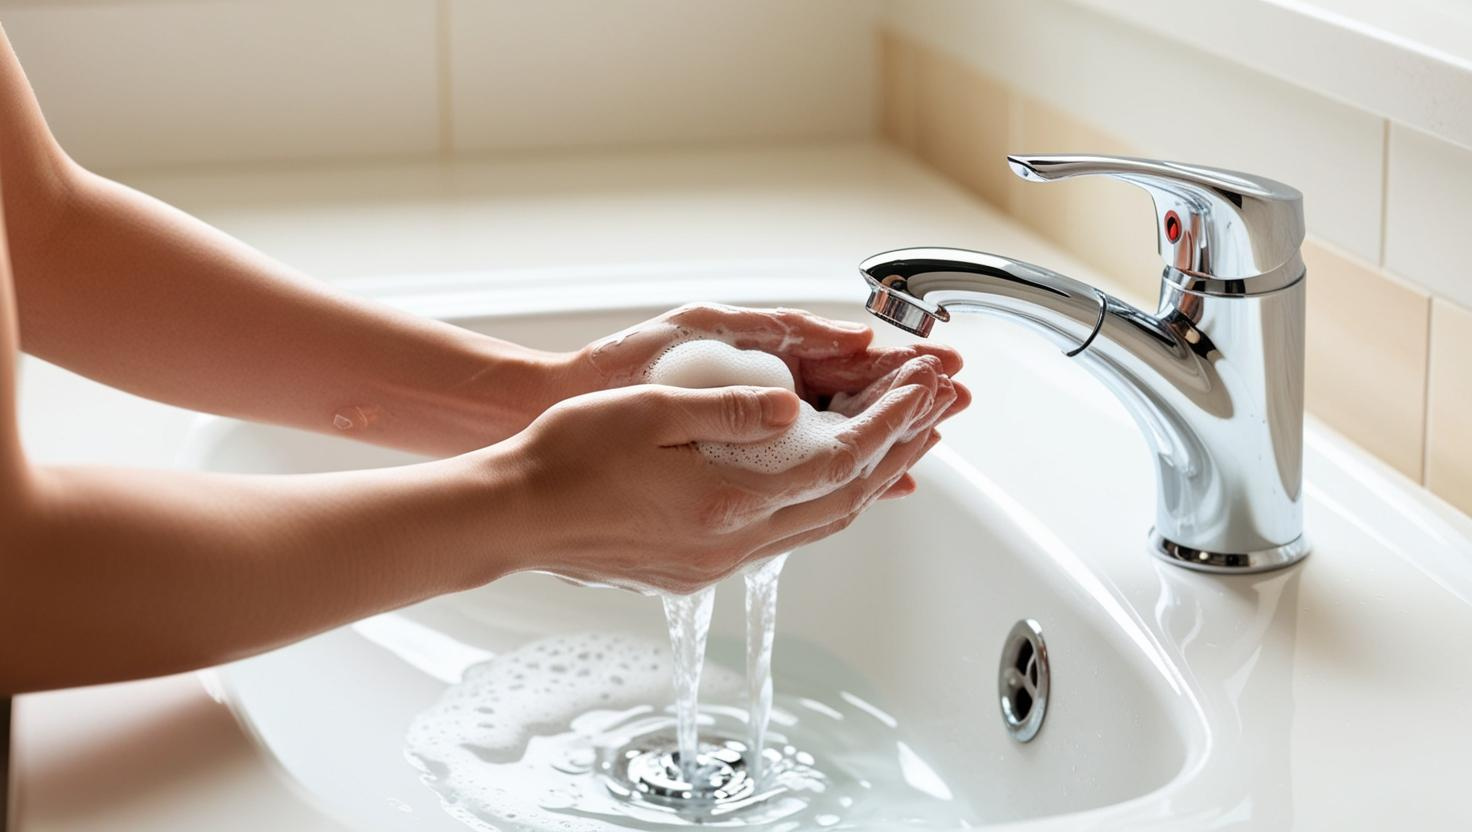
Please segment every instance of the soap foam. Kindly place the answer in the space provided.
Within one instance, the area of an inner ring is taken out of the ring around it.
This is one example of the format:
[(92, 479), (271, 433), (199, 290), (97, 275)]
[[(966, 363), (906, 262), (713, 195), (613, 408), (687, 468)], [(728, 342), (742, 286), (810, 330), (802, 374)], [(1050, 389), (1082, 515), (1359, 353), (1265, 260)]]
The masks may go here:
[[(448, 812), (480, 829), (606, 829), (610, 826), (594, 821), (574, 823), (556, 809), (582, 802), (578, 779), (591, 771), (598, 741), (607, 729), (651, 708), (649, 703), (667, 700), (673, 666), (669, 649), (655, 643), (618, 635), (592, 633), (547, 637), (473, 667), (431, 707), (414, 718), (406, 737), (406, 752), (423, 774), (425, 782), (441, 794)], [(702, 676), (701, 693), (727, 699), (741, 689), (742, 677), (721, 665), (710, 665)], [(562, 772), (549, 778), (545, 772)]]
[(649, 383), (699, 389), (738, 385), (750, 385), (781, 388), (795, 392), (794, 379), (786, 364), (777, 356), (758, 350), (742, 350), (721, 341), (704, 339), (687, 341), (671, 348), (658, 357), (647, 373)]
[[(702, 339), (677, 344), (660, 355), (646, 371), (645, 380), (650, 383), (691, 388), (707, 388), (736, 385), (776, 387), (795, 392), (795, 382), (786, 364), (777, 356), (757, 350), (741, 350), (722, 341)], [(838, 413), (818, 411), (805, 402), (801, 402), (797, 419), (783, 434), (771, 440), (754, 443), (698, 443), (697, 448), (709, 461), (764, 473), (780, 473), (827, 450), (843, 447), (841, 436), (853, 420)]]

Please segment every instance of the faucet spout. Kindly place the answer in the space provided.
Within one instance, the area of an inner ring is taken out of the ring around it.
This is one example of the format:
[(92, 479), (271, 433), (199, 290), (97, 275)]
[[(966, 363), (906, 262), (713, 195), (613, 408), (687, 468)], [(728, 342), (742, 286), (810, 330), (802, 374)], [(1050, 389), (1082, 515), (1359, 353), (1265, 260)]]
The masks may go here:
[(1089, 285), (1044, 268), (997, 255), (959, 249), (934, 247), (905, 249), (878, 254), (861, 263), (860, 269), (871, 289), (866, 308), (877, 317), (914, 334), (927, 338), (936, 321), (950, 321), (948, 307), (957, 306), (968, 311), (989, 312), (1009, 317), (1031, 327), (1060, 344), (1070, 356), (1084, 350), (1098, 332), (1106, 310), (1107, 296)]
[(1297, 279), (1278, 291), (1226, 298), (1163, 280), (1158, 312), (1150, 314), (1085, 283), (1040, 267), (994, 254), (944, 248), (912, 248), (883, 253), (865, 260), (859, 267), (871, 293), (865, 307), (876, 316), (915, 335), (928, 336), (936, 322), (950, 322), (952, 312), (977, 312), (1020, 322), (1053, 342), (1114, 393), (1138, 424), (1151, 451), (1157, 479), (1156, 523), (1151, 535), (1153, 552), (1168, 561), (1207, 572), (1245, 572), (1272, 569), (1300, 560), (1309, 550), (1302, 533), (1301, 488), (1302, 430), (1303, 268), (1295, 256)]

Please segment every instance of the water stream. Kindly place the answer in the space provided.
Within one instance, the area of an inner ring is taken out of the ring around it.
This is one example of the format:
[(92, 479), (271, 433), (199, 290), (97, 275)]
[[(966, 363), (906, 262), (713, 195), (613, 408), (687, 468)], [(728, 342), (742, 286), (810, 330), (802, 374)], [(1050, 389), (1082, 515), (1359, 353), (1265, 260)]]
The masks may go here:
[(707, 640), (714, 603), (715, 587), (711, 586), (686, 596), (662, 595), (662, 601), (670, 638), (674, 669), (673, 680), (676, 714), (677, 762), (683, 782), (689, 784), (696, 783), (702, 768), (699, 755), (698, 718), (699, 685), (705, 660)]
[(774, 689), (771, 668), (775, 632), (778, 582), (790, 553), (785, 553), (748, 567), (744, 574), (746, 623), (746, 686), (747, 690), (749, 769), (752, 778), (761, 783), (766, 735), (769, 725)]

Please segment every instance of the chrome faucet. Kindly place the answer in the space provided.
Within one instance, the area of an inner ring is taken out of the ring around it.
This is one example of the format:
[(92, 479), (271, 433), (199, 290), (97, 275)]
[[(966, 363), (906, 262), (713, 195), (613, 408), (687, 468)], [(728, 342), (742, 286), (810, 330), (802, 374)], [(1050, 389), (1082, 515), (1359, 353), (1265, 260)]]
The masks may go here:
[(1113, 392), (1137, 422), (1153, 454), (1157, 479), (1156, 521), (1150, 536), (1152, 552), (1171, 563), (1206, 572), (1245, 573), (1275, 569), (1300, 561), (1310, 550), (1302, 528), (1302, 479), (1305, 270), (1299, 250), (1304, 234), (1301, 193), (1277, 181), (1214, 168), (1133, 158), (1078, 155), (1020, 156), (1008, 156), (1012, 171), (1025, 180), (1046, 182), (1081, 175), (1106, 175), (1144, 188), (1155, 202), (1159, 248), (1164, 260), (1158, 310), (1152, 315), (1084, 283), (1046, 269), (999, 255), (946, 248), (912, 248), (877, 254), (859, 266), (871, 290), (867, 310), (887, 322), (923, 337), (955, 310), (989, 313), (1026, 324), (1061, 346)]

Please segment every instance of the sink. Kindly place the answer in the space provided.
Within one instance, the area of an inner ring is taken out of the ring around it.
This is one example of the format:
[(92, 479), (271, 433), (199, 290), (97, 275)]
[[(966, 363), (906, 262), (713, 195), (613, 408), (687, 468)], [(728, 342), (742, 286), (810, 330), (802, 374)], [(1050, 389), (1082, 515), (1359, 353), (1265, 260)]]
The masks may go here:
[[(1205, 576), (1158, 563), (1145, 551), (1155, 488), (1145, 447), (1124, 409), (1067, 358), (1038, 347), (1033, 334), (983, 318), (958, 318), (941, 334), (964, 353), (977, 404), (948, 425), (945, 441), (914, 471), (921, 489), (911, 498), (879, 504), (845, 532), (794, 554), (781, 585), (774, 683), (797, 683), (817, 659), (841, 669), (862, 703), (897, 723), (905, 744), (969, 824), (1027, 829), (1197, 829), (1244, 825), (1263, 828), (1440, 824), (1472, 818), (1457, 798), (1466, 758), (1456, 738), (1471, 739), (1472, 651), (1453, 641), (1445, 651), (1429, 633), (1472, 633), (1472, 524), (1312, 421), (1307, 438), (1307, 513), (1315, 553), (1299, 567), (1258, 576)], [(526, 574), (373, 618), (210, 672), (209, 679), (269, 760), (328, 816), (352, 829), (462, 830), (404, 758), (404, 732), (469, 666), (549, 636), (596, 632), (660, 641), (666, 637), (658, 602), (629, 593), (574, 587), (548, 575)], [(848, 275), (798, 280), (781, 263), (650, 272), (612, 287), (596, 272), (549, 275), (544, 282), (481, 275), (366, 284), (361, 288), (399, 306), (543, 348), (572, 348), (692, 298), (803, 307), (837, 318), (866, 321)], [(337, 438), (210, 418), (186, 442), (185, 463), (216, 472), (296, 473), (398, 465), (418, 458)], [(998, 663), (1007, 635), (1022, 618), (1038, 622), (1046, 641), (1052, 676), (1046, 719), (1033, 742), (1018, 743), (1004, 727), (998, 703)], [(739, 580), (720, 587), (712, 633), (712, 659), (738, 667), (742, 601)], [(1420, 760), (1413, 776), (1386, 771), (1390, 762)], [(908, 337), (880, 327), (881, 342)]]

